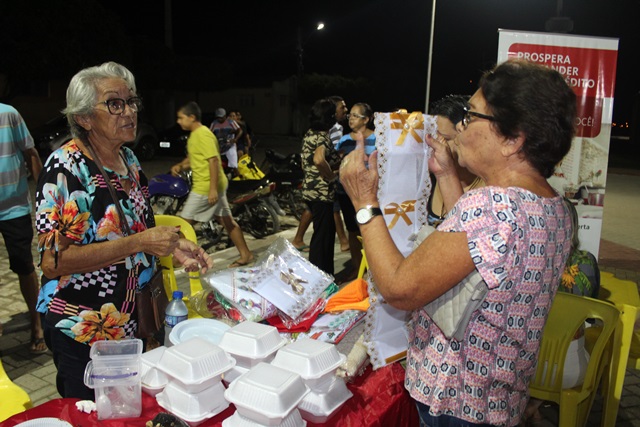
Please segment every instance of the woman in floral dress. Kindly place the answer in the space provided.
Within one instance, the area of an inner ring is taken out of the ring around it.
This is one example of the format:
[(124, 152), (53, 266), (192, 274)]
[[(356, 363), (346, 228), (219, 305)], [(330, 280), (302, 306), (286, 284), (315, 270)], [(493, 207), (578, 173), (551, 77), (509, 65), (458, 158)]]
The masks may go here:
[[(142, 100), (137, 96), (134, 77), (124, 66), (110, 62), (99, 66), (83, 69), (73, 77), (68, 88), (66, 114), (73, 139), (50, 155), (39, 177), (36, 195), (36, 227), (39, 237), (43, 288), (39, 302), (39, 310), (46, 313), (43, 322), (47, 346), (52, 350), (57, 370), (57, 388), (61, 396), (94, 400), (94, 392), (83, 383), (85, 366), (89, 360), (90, 347), (95, 341), (133, 338), (138, 326), (134, 300), (136, 288), (145, 286), (155, 271), (156, 257), (172, 254), (190, 271), (199, 270), (203, 272), (213, 265), (211, 258), (198, 246), (180, 237), (178, 227), (156, 227), (148, 199), (147, 180), (134, 153), (122, 144), (135, 139), (138, 113), (142, 107)], [(120, 218), (109, 189), (99, 168), (101, 164), (115, 190), (125, 218)], [(127, 221), (132, 235), (124, 236), (120, 221)]]

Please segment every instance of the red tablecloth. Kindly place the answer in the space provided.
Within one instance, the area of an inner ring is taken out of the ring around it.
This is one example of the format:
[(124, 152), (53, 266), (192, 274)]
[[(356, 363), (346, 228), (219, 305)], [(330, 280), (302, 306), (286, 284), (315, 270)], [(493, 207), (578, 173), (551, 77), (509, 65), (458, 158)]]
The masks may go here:
[[(404, 388), (404, 369), (397, 362), (373, 372), (370, 366), (362, 376), (356, 378), (352, 383), (347, 384), (353, 395), (335, 415), (321, 426), (340, 426), (351, 427), (374, 426), (418, 426), (417, 410), (412, 400)], [(165, 412), (157, 403), (155, 398), (142, 392), (143, 411), (141, 417), (99, 421), (95, 412), (88, 414), (78, 411), (75, 406), (76, 399), (55, 399), (9, 418), (0, 425), (4, 427), (10, 427), (25, 421), (45, 417), (56, 417), (67, 421), (75, 427), (99, 426), (104, 427), (142, 427), (159, 412)], [(222, 421), (234, 413), (235, 409), (232, 405), (220, 414), (202, 423), (199, 427), (218, 427), (222, 425)], [(318, 424), (307, 422), (308, 427), (320, 426)]]

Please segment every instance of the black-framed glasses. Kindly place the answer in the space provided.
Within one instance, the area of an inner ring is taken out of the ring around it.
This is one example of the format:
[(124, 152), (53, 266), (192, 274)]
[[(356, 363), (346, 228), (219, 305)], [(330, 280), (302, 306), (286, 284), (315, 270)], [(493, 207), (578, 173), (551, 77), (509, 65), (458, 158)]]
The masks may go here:
[(108, 110), (110, 114), (115, 115), (120, 115), (124, 113), (126, 104), (130, 107), (132, 111), (137, 113), (142, 110), (142, 99), (139, 97), (131, 97), (125, 100), (121, 98), (113, 98), (103, 101), (98, 104), (102, 104), (106, 105)]
[(462, 125), (465, 130), (466, 130), (473, 117), (484, 119), (491, 121), (497, 121), (497, 119), (493, 116), (487, 115), (473, 111), (471, 111), (468, 107), (464, 107), (464, 111), (465, 113), (462, 120)]
[(366, 116), (354, 113), (351, 113), (346, 115), (346, 118), (349, 119), (352, 117), (362, 119), (366, 118)]

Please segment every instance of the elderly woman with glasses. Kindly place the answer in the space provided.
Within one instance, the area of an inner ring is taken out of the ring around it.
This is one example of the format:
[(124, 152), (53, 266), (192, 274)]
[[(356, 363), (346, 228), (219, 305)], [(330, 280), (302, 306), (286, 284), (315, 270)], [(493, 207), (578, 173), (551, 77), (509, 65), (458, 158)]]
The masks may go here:
[[(379, 291), (389, 304), (399, 309), (412, 311), (405, 386), (415, 400), (423, 425), (514, 426), (519, 423), (527, 404), (529, 380), (534, 373), (543, 327), (571, 247), (571, 221), (562, 197), (547, 183), (555, 167), (570, 149), (576, 114), (575, 94), (559, 73), (544, 66), (512, 59), (497, 66), (482, 77), (477, 91), (470, 99), (454, 142), (459, 164), (484, 180), (487, 186), (463, 192), (448, 144), (428, 137), (427, 143), (434, 149), (428, 165), (442, 187), (445, 208), (450, 214), (406, 259), (396, 248), (379, 210), (377, 195), (378, 177), (376, 152), (369, 157), (369, 168), (365, 168), (365, 155), (362, 144), (342, 162), (340, 179), (361, 217), (360, 227), (371, 274)], [(489, 287), (485, 299), (471, 314), (461, 338), (447, 337), (426, 312), (424, 306), (438, 298), (475, 271)]]
[(65, 111), (73, 139), (50, 155), (39, 178), (36, 193), (36, 228), (39, 235), (43, 290), (38, 304), (44, 315), (45, 341), (52, 352), (57, 370), (57, 388), (61, 396), (94, 400), (94, 392), (83, 383), (85, 366), (90, 359), (90, 346), (98, 340), (116, 340), (134, 338), (137, 328), (137, 316), (135, 308), (135, 290), (146, 285), (156, 269), (156, 257), (172, 254), (190, 271), (205, 271), (212, 266), (212, 260), (201, 248), (179, 236), (179, 228), (156, 226), (149, 202), (147, 180), (133, 152), (122, 145), (135, 139), (138, 114), (142, 107), (142, 100), (137, 96), (134, 77), (128, 69), (117, 63), (109, 62), (98, 66), (83, 69), (72, 78), (67, 91), (67, 105)]

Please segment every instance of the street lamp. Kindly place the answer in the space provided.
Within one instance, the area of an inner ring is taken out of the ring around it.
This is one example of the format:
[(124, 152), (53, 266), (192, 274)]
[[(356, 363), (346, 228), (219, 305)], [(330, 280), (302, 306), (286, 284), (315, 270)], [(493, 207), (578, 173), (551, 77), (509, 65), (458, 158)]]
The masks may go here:
[[(296, 47), (297, 59), (297, 76), (295, 86), (295, 107), (293, 110), (293, 133), (297, 136), (301, 136), (300, 123), (301, 109), (300, 88), (300, 84), (304, 70), (303, 55), (304, 57), (304, 43), (313, 33), (309, 34), (306, 39), (303, 39), (302, 34), (302, 30), (300, 26), (297, 27), (297, 43)], [(322, 31), (325, 27), (324, 23), (320, 22), (315, 26), (315, 31)]]
[[(303, 58), (304, 50), (303, 45), (304, 47), (304, 41), (302, 35), (302, 31), (300, 26), (298, 26), (297, 31), (297, 45), (296, 52), (297, 50), (298, 64), (297, 62), (298, 67), (297, 71), (298, 79), (302, 76), (304, 69)], [(315, 31), (322, 31), (325, 27), (324, 23), (320, 22), (316, 25)]]

